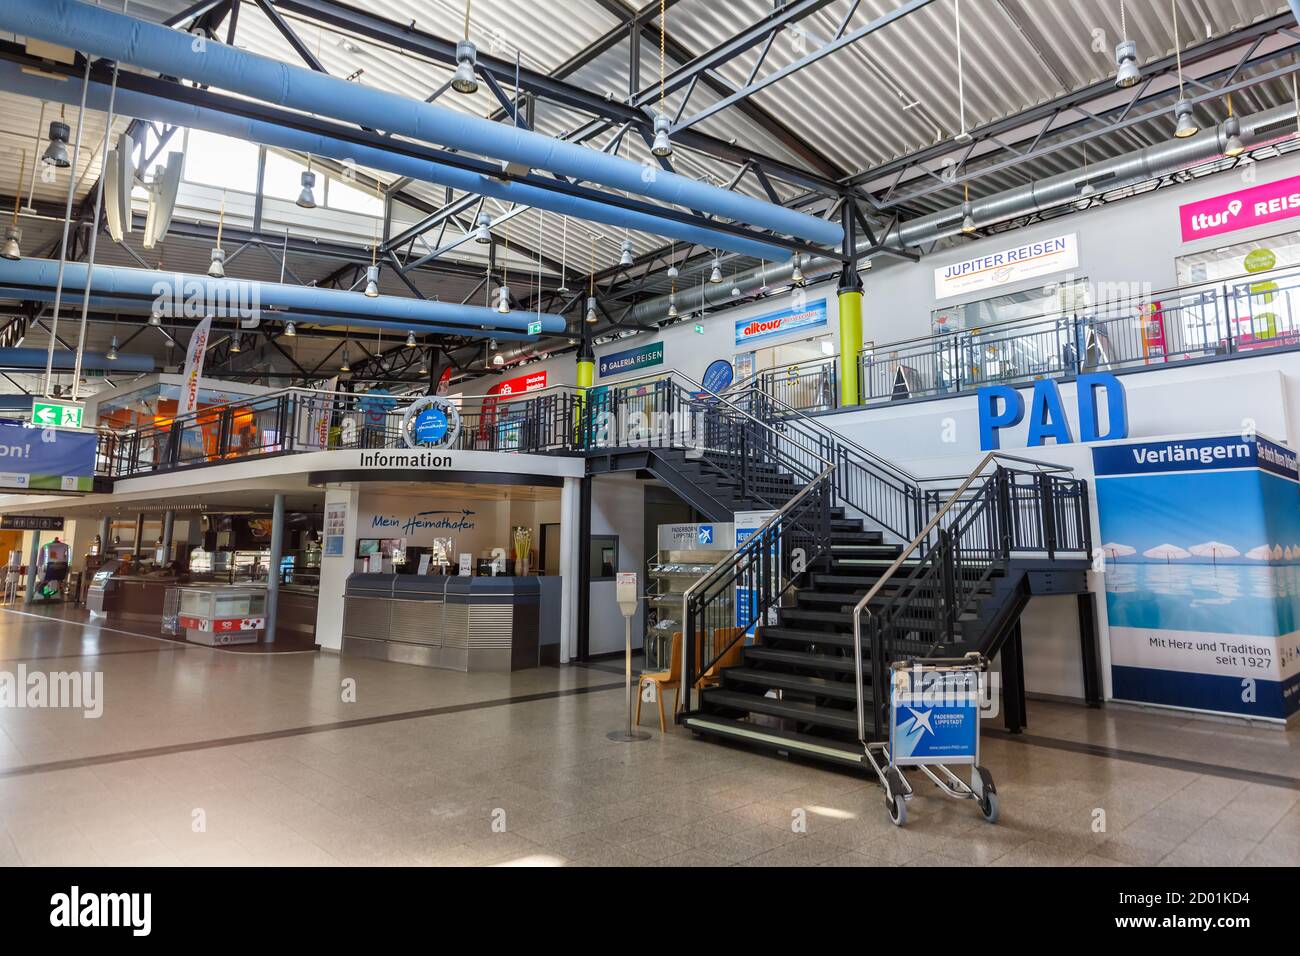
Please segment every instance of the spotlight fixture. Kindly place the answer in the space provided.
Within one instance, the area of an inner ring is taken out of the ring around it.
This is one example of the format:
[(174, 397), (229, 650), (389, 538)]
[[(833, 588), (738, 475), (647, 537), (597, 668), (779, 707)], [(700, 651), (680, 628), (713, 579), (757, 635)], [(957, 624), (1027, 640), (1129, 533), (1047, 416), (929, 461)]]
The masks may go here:
[(633, 256), (633, 252), (631, 240), (624, 238), (622, 245), (620, 261), (620, 266), (624, 267), (628, 267), (632, 266), (634, 261)]
[(428, 362), (422, 355), (417, 374), (423, 376), (429, 374)]
[(675, 293), (671, 293), (669, 299), (669, 303), (666, 315), (667, 319), (673, 319), (677, 318), (679, 314), (675, 298)]
[(316, 207), (316, 201), (314, 195), (314, 188), (316, 181), (316, 174), (308, 170), (302, 173), (300, 181), (302, 188), (296, 202), (299, 207), (307, 209), (311, 209)]
[(458, 63), (452, 81), (452, 88), (457, 92), (463, 94), (472, 94), (477, 92), (479, 85), (475, 70), (476, 60), (476, 46), (467, 39), (457, 42), (455, 56)]
[(342, 359), (339, 371), (342, 373), (347, 373), (351, 371), (349, 360), (349, 351), (346, 342), (342, 351)]
[(408, 333), (405, 344), (405, 348), (412, 349), (417, 347), (415, 335), (413, 331), (408, 331)]
[(1176, 119), (1175, 138), (1188, 138), (1196, 134), (1199, 130), (1194, 117), (1192, 104), (1184, 97), (1180, 96), (1174, 107), (1174, 112)]
[(210, 264), (207, 270), (207, 274), (211, 277), (219, 279), (225, 278), (225, 272), (224, 268), (225, 254), (221, 248), (213, 248), (211, 251)]
[(794, 258), (791, 273), (791, 281), (796, 286), (803, 286), (806, 280), (801, 267), (802, 255), (797, 253)]
[(510, 312), (510, 293), (508, 285), (502, 284), (497, 291), (498, 300), (496, 310), (499, 314), (506, 314)]
[(560, 277), (560, 283), (556, 290), (559, 295), (566, 295), (570, 294), (572, 290), (568, 287), (566, 276), (562, 273)]
[(475, 241), (480, 244), (490, 244), (492, 241), (491, 228), (491, 220), (487, 213), (480, 213), (474, 233)]
[(105, 357), (107, 361), (116, 361), (118, 358), (118, 341), (116, 336), (113, 336), (108, 350)]
[(1115, 84), (1117, 88), (1126, 89), (1133, 87), (1141, 80), (1141, 74), (1137, 62), (1137, 46), (1135, 41), (1125, 39), (1115, 47), (1115, 58), (1117, 69)]
[(718, 284), (722, 283), (723, 279), (720, 260), (716, 257), (712, 260), (711, 271), (708, 281), (712, 284)]
[(585, 317), (585, 322), (592, 325), (596, 324), (597, 320), (596, 307), (596, 300), (594, 296), (589, 296), (587, 300), (587, 305)]
[(492, 362), (493, 366), (498, 368), (503, 366), (505, 361), (503, 356), (499, 354), (495, 354), (492, 358)]
[(42, 156), (42, 161), (47, 165), (59, 168), (67, 168), (70, 164), (68, 148), (70, 129), (66, 123), (57, 120), (51, 122), (48, 132), (48, 144)]
[(296, 337), (296, 327), (294, 322), (290, 321), (286, 324), (283, 333), (284, 337)]
[(673, 147), (669, 136), (670, 120), (666, 115), (657, 115), (654, 122), (654, 137), (651, 152), (655, 157), (662, 158), (670, 157), (673, 153)]
[(240, 333), (236, 332), (231, 337), (230, 353), (235, 354), (242, 352), (241, 339)]
[(379, 297), (378, 279), (379, 277), (379, 267), (376, 265), (367, 266), (366, 273), (366, 282), (364, 292), (364, 296), (371, 298)]
[(6, 231), (3, 246), (0, 250), (0, 257), (11, 260), (17, 260), (21, 258), (20, 244), (21, 240), (21, 229), (11, 224)]
[(1241, 134), (1240, 124), (1238, 118), (1233, 114), (1231, 96), (1229, 95), (1227, 102), (1228, 115), (1223, 124), (1224, 148), (1224, 155), (1229, 158), (1235, 158), (1242, 155), (1246, 150)]

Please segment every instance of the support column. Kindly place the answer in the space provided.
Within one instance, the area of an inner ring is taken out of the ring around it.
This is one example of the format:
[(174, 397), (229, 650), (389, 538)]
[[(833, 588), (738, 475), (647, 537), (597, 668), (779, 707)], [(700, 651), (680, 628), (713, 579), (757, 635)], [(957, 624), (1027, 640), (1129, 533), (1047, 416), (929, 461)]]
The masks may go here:
[(575, 435), (578, 447), (586, 447), (590, 439), (590, 426), (587, 415), (587, 394), (585, 390), (593, 387), (595, 363), (594, 354), (588, 325), (583, 321), (581, 325), (581, 337), (576, 366), (576, 384), (581, 391), (577, 397), (575, 416)]
[(579, 557), (581, 549), (579, 518), (581, 503), (581, 485), (583, 478), (565, 478), (561, 498), (560, 534), (561, 538), (560, 561), (561, 586), (560, 663), (567, 663), (577, 655), (577, 645), (579, 594)]
[(332, 507), (342, 508), (344, 512), (344, 532), (337, 553), (331, 553), (332, 537), (328, 535), (324, 539), (318, 598), (318, 606), (315, 635), (316, 642), (323, 649), (338, 651), (341, 646), (343, 630), (345, 584), (354, 567), (359, 507), (359, 490), (356, 484), (329, 487), (325, 497), (325, 512), (327, 517)]
[(1004, 643), (999, 653), (1001, 668), (1002, 690), (1002, 703), (1005, 729), (1011, 733), (1021, 733), (1027, 724), (1027, 717), (1024, 686), (1024, 670), (1022, 648), (1021, 623), (1017, 618), (1010, 639)]
[(863, 284), (857, 268), (856, 225), (850, 198), (845, 204), (842, 215), (844, 234), (843, 252), (848, 258), (843, 265), (837, 290), (838, 299), (839, 407), (860, 405), (858, 355), (863, 343), (862, 328), (862, 298)]
[(37, 564), (40, 548), (40, 531), (31, 531), (32, 539), (27, 562), (27, 568), (26, 589), (24, 599), (24, 604), (32, 604), (35, 598), (37, 583)]
[(135, 535), (133, 543), (133, 555), (138, 558), (142, 552), (145, 517), (143, 511), (137, 515), (135, 529)]
[(585, 477), (579, 480), (578, 534), (579, 538), (577, 588), (577, 609), (576, 660), (586, 660), (590, 655), (591, 553), (591, 524), (592, 478)]
[(1098, 644), (1096, 634), (1096, 611), (1093, 594), (1089, 592), (1077, 594), (1078, 618), (1081, 650), (1084, 696), (1086, 704), (1090, 707), (1097, 708), (1102, 705), (1101, 671), (1098, 658)]
[(165, 561), (171, 560), (172, 556), (172, 546), (174, 534), (174, 511), (170, 510), (164, 513), (162, 536), (162, 548)]
[[(280, 565), (282, 557), (285, 498), (284, 493), (277, 493), (274, 497), (272, 523), (269, 552), (269, 562), (265, 611), (264, 642), (274, 643), (276, 635), (276, 628), (280, 582)], [(169, 511), (168, 518), (172, 517)]]

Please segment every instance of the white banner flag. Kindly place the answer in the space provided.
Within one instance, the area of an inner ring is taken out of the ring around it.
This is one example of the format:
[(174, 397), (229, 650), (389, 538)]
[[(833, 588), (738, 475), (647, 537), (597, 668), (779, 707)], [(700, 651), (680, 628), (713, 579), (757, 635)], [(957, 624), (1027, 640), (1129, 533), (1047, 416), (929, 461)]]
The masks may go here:
[(207, 316), (196, 327), (189, 342), (183, 374), (182, 390), (178, 406), (178, 415), (184, 415), (194, 412), (197, 406), (200, 379), (202, 375), (205, 353), (210, 336), (211, 316)]
[(325, 383), (321, 390), (324, 394), (311, 396), (307, 401), (308, 411), (306, 418), (306, 432), (302, 437), (302, 442), (309, 447), (324, 449), (328, 447), (329, 430), (334, 404), (334, 393), (338, 384), (338, 377), (334, 376)]

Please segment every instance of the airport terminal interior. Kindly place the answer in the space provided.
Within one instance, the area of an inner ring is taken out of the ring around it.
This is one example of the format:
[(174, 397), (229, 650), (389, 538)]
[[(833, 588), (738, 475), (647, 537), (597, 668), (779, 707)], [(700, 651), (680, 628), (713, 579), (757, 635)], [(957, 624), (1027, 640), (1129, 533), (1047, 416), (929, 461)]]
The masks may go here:
[(34, 867), (504, 866), (1267, 867), (1300, 865), (1300, 0), (371, 0), (0, 0), (0, 864)]

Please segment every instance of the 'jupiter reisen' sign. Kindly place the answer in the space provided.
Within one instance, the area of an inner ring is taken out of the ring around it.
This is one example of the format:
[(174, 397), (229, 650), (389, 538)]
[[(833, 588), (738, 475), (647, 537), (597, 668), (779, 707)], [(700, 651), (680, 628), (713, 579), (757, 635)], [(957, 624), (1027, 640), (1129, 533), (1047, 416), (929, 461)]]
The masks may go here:
[(1001, 286), (1076, 268), (1079, 263), (1077, 233), (1032, 242), (939, 267), (934, 270), (935, 297), (939, 300), (962, 294)]

